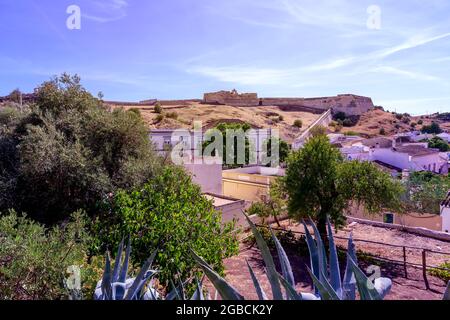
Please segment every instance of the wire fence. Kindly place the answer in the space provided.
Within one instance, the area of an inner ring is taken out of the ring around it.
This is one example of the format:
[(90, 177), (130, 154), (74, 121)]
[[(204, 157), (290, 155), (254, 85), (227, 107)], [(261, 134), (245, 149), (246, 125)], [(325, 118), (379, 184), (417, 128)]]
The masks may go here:
[[(383, 246), (383, 248), (393, 248), (400, 251), (396, 253), (401, 257), (401, 260), (392, 259), (374, 255), (370, 253), (370, 258), (376, 261), (393, 264), (403, 267), (404, 278), (408, 279), (408, 267), (421, 269), (424, 282), (427, 290), (430, 290), (430, 286), (428, 278), (428, 272), (431, 270), (436, 270), (445, 271), (450, 273), (450, 268), (446, 268), (441, 266), (437, 266), (429, 264), (429, 258), (433, 257), (433, 255), (439, 255), (449, 257), (450, 261), (450, 252), (438, 251), (420, 247), (394, 244), (369, 240), (354, 238), (352, 238), (355, 243), (357, 242), (375, 245), (376, 246)], [(305, 232), (280, 228), (270, 228), (274, 231), (285, 232), (290, 232), (294, 234), (305, 235)], [(336, 239), (349, 241), (349, 237), (338, 236), (334, 235), (335, 240)], [(269, 229), (269, 227), (265, 225), (257, 225), (257, 227), (262, 228)], [(422, 254), (416, 255), (410, 255), (411, 251), (415, 251)], [(415, 262), (408, 261), (408, 258), (416, 257)], [(346, 250), (349, 248), (341, 248)]]

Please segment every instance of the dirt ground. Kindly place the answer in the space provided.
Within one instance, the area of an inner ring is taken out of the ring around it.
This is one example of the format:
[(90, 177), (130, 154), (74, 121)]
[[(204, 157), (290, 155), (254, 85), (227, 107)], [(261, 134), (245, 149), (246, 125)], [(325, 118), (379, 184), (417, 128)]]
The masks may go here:
[[(375, 263), (381, 267), (381, 275), (392, 279), (393, 285), (391, 292), (385, 299), (390, 300), (441, 300), (447, 284), (441, 279), (428, 275), (430, 290), (426, 289), (421, 268), (407, 267), (408, 278), (405, 278), (404, 266), (390, 263)], [(270, 286), (264, 272), (264, 263), (258, 249), (243, 243), (239, 256), (225, 260), (226, 272), (226, 279), (248, 299), (253, 299), (257, 298), (246, 264), (246, 259), (250, 263), (267, 294), (270, 295)], [(395, 230), (380, 228), (359, 224), (355, 224), (350, 227), (338, 232), (336, 236), (347, 237), (352, 231), (355, 240), (361, 239), (400, 245), (415, 246), (441, 252), (450, 253), (450, 243), (418, 236)], [(287, 253), (294, 269), (294, 276), (297, 283), (297, 290), (303, 292), (311, 292), (311, 281), (304, 265), (309, 265), (309, 257), (301, 257), (287, 249)], [(356, 249), (387, 259), (396, 260), (403, 260), (403, 248), (398, 249), (385, 246), (355, 241)], [(450, 255), (446, 255), (427, 253), (427, 265), (437, 265), (450, 259)], [(422, 255), (421, 250), (407, 249), (407, 262), (421, 263)], [(347, 248), (347, 241), (336, 239), (337, 245)], [(296, 225), (290, 225), (289, 229), (303, 231), (303, 227)], [(362, 269), (366, 270), (368, 263), (360, 262)], [(345, 266), (341, 266), (342, 272)], [(278, 263), (276, 257), (274, 262)], [(285, 222), (285, 227), (289, 223)]]
[[(125, 107), (125, 109), (138, 108), (151, 129), (169, 129), (173, 128), (188, 129), (193, 129), (193, 121), (202, 121), (204, 125), (217, 120), (240, 120), (259, 128), (266, 128), (279, 129), (281, 138), (290, 143), (304, 130), (316, 120), (321, 115), (299, 111), (286, 111), (274, 106), (256, 107), (237, 107), (221, 105), (205, 105), (198, 103), (188, 103), (187, 105), (181, 106), (167, 106), (161, 105), (165, 113), (176, 112), (178, 115), (178, 119), (165, 118), (162, 122), (158, 123), (155, 122), (157, 116), (152, 107), (132, 106)], [(295, 120), (302, 120), (303, 124), (302, 130), (293, 126)], [(278, 118), (281, 116), (282, 120), (277, 123), (272, 120)]]
[[(428, 125), (435, 121), (439, 123), (442, 129), (446, 130), (450, 130), (450, 122), (445, 122), (424, 116), (419, 116), (411, 117), (411, 122), (409, 123), (404, 123), (396, 118), (394, 114), (377, 109), (368, 112), (361, 116), (360, 120), (356, 126), (342, 129), (342, 132), (356, 132), (368, 137), (380, 136), (380, 129), (384, 128), (387, 135), (391, 135), (402, 132), (409, 132), (411, 129), (410, 124), (414, 122), (417, 124), (421, 119), (424, 125)], [(421, 129), (422, 125), (417, 125), (416, 128)]]

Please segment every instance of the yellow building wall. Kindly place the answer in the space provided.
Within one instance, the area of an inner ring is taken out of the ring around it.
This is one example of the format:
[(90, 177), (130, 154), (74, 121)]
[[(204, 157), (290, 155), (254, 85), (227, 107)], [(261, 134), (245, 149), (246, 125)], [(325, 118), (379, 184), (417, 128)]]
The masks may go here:
[[(442, 231), (442, 218), (440, 215), (424, 214), (412, 213), (402, 214), (398, 214), (394, 213), (394, 224), (396, 224), (409, 227), (424, 228), (437, 231)], [(364, 213), (363, 209), (355, 207), (351, 211), (349, 216), (356, 218), (379, 222), (384, 222), (384, 214), (370, 215)]]
[(232, 197), (238, 199), (255, 202), (256, 201), (260, 201), (262, 196), (267, 196), (269, 193), (270, 185), (277, 177), (270, 177), (252, 174), (239, 173), (231, 172), (224, 172), (222, 184), (223, 184), (223, 195), (228, 197)]

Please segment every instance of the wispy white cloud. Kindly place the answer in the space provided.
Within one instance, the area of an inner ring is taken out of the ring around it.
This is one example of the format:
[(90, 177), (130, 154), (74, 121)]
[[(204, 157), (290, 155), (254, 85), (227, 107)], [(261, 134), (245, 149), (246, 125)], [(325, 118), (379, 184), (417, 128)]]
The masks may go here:
[(405, 70), (399, 68), (388, 66), (380, 66), (372, 68), (371, 68), (367, 70), (368, 72), (381, 73), (401, 76), (404, 77), (415, 80), (426, 81), (440, 81), (441, 79), (437, 77), (430, 75), (418, 72), (411, 71)]
[(128, 15), (126, 10), (129, 4), (126, 0), (104, 0), (102, 1), (91, 1), (89, 6), (90, 8), (86, 14), (85, 10), (82, 10), (82, 14), (83, 18), (93, 21), (101, 23), (105, 23), (119, 20), (124, 18)]

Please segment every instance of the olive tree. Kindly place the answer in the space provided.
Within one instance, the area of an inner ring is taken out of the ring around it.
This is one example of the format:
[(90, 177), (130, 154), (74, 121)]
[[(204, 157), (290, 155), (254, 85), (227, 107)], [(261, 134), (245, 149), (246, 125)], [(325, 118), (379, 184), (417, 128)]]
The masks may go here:
[(298, 219), (310, 218), (316, 221), (321, 234), (326, 236), (326, 220), (328, 215), (336, 227), (342, 226), (345, 220), (344, 214), (354, 202), (364, 206), (368, 213), (377, 214), (384, 208), (396, 211), (401, 209), (401, 203), (400, 198), (403, 193), (403, 186), (369, 162), (345, 161), (339, 150), (332, 146), (325, 135), (319, 135), (310, 139), (303, 148), (296, 152), (292, 153), (288, 160), (287, 172), (284, 178), (284, 189), (288, 196), (288, 211), (291, 216)]

